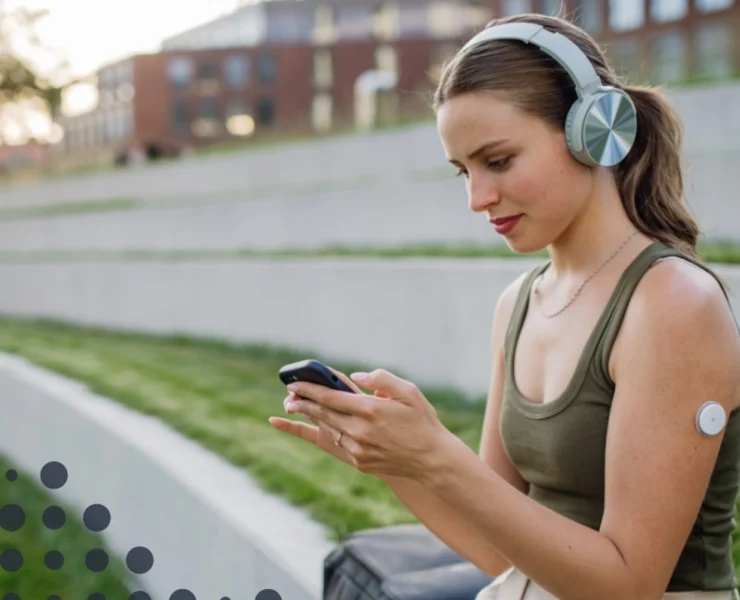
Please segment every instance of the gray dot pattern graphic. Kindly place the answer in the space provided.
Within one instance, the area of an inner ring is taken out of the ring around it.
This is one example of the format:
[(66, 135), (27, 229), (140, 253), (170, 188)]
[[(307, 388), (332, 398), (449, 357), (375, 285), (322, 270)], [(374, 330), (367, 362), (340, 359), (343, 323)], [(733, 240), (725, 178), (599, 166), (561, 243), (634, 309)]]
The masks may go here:
[(87, 507), (83, 514), (83, 521), (87, 529), (96, 532), (100, 532), (105, 530), (111, 522), (111, 517), (110, 513), (106, 507), (100, 504), (94, 504), (88, 507)]
[(15, 572), (21, 569), (23, 565), (23, 557), (19, 550), (12, 548), (4, 550), (0, 556), (0, 567), (9, 572)]
[[(82, 520), (88, 530), (98, 533), (107, 529), (111, 522), (111, 513), (103, 504), (91, 504), (83, 511)], [(52, 461), (45, 464), (40, 471), (40, 481), (46, 488), (54, 490), (62, 488), (68, 482), (68, 472), (66, 467), (58, 461)], [(150, 550), (143, 546), (136, 546), (128, 551), (126, 558), (126, 566), (132, 573), (145, 574), (153, 568), (154, 558)], [(23, 507), (13, 504), (0, 507), (0, 528), (12, 533), (22, 528), (27, 520)], [(42, 515), (42, 522), (47, 529), (54, 530), (62, 529), (66, 522), (66, 512), (56, 504), (46, 507)], [(85, 554), (85, 564), (88, 570), (95, 572), (103, 572), (109, 565), (109, 556), (103, 548), (92, 548)], [(0, 555), (0, 569), (13, 573), (23, 568), (23, 555), (17, 548), (6, 548)], [(63, 569), (65, 558), (62, 553), (56, 550), (51, 550), (44, 555), (44, 565), (51, 570)], [(190, 590), (182, 588), (172, 592), (168, 600), (198, 600)], [(273, 589), (263, 589), (257, 595), (254, 600), (282, 600), (281, 596)], [(147, 592), (140, 590), (132, 592), (128, 600), (152, 600)], [(0, 600), (37, 600), (22, 598), (12, 591), (4, 594)], [(8, 469), (5, 474), (6, 481), (13, 482), (18, 479), (18, 472), (14, 469)], [(89, 595), (86, 600), (107, 600), (104, 594), (96, 592)], [(49, 595), (46, 600), (64, 600), (57, 595)], [(230, 600), (229, 596), (224, 596), (219, 600)]]
[(25, 513), (20, 506), (13, 504), (9, 504), (0, 508), (0, 527), (9, 532), (14, 532), (19, 530), (25, 524)]
[(57, 530), (64, 526), (66, 519), (66, 515), (63, 509), (57, 506), (51, 506), (46, 508), (42, 516), (43, 523), (48, 529)]
[(51, 570), (57, 570), (63, 567), (64, 561), (64, 557), (60, 552), (56, 551), (51, 551), (46, 554), (45, 559), (45, 565)]
[(126, 557), (126, 563), (129, 570), (137, 574), (143, 574), (148, 572), (153, 567), (153, 555), (146, 547), (135, 547), (129, 551)]
[(68, 475), (66, 467), (58, 462), (54, 461), (46, 464), (41, 471), (41, 481), (46, 488), (53, 489), (58, 489), (62, 487), (67, 483)]
[(98, 548), (89, 551), (86, 556), (85, 563), (89, 570), (95, 572), (102, 572), (107, 568), (109, 561), (107, 553), (103, 550)]

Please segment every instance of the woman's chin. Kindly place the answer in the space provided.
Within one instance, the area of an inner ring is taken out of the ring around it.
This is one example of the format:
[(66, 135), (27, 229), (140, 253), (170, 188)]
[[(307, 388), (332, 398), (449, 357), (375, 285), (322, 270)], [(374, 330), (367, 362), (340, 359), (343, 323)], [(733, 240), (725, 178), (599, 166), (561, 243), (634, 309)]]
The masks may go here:
[(533, 240), (522, 237), (508, 239), (507, 237), (506, 242), (507, 246), (515, 253), (524, 255), (538, 252), (546, 247), (546, 245), (538, 244)]

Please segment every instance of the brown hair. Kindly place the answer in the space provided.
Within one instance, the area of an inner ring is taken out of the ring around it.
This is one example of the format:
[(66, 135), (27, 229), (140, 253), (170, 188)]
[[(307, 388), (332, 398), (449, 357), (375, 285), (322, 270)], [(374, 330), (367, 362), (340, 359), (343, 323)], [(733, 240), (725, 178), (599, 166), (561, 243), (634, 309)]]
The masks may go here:
[[(562, 18), (535, 14), (525, 14), (492, 20), (487, 27), (510, 22), (531, 22), (566, 36), (578, 46), (589, 59), (603, 83), (628, 92), (637, 110), (638, 134), (633, 147), (627, 156), (613, 171), (621, 198), (627, 213), (634, 226), (646, 235), (679, 249), (697, 259), (696, 244), (701, 231), (683, 201), (683, 183), (681, 159), (682, 125), (675, 111), (657, 89), (640, 85), (625, 85), (619, 78), (592, 37), (575, 25)], [(558, 62), (535, 46), (517, 42), (497, 40), (479, 44), (456, 56), (445, 66), (432, 103), (435, 111), (447, 100), (459, 94), (483, 91), (502, 92), (521, 109), (540, 118), (562, 131), (569, 108), (577, 97), (572, 79)]]

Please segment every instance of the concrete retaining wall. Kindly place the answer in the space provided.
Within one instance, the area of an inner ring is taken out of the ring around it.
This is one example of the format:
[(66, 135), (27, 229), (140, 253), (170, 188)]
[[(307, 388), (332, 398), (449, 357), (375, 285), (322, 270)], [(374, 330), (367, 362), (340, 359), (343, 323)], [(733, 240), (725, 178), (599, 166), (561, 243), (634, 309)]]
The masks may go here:
[(87, 506), (102, 503), (111, 513), (111, 523), (103, 534), (112, 551), (122, 559), (135, 546), (144, 546), (152, 552), (155, 561), (150, 572), (132, 578), (132, 590), (143, 589), (155, 600), (168, 600), (175, 590), (188, 589), (199, 599), (253, 600), (262, 589), (273, 589), (287, 600), (318, 600), (321, 596), (323, 558), (336, 545), (328, 540), (326, 531), (279, 497), (264, 494), (242, 470), (232, 466), (153, 419), (89, 392), (84, 386), (45, 371), (17, 357), (0, 353), (0, 452), (21, 470), (36, 476), (47, 462), (60, 461), (70, 474), (66, 486), (52, 492), (75, 511), (79, 520)]
[[(0, 190), (0, 207), (127, 198), (188, 202), (170, 208), (65, 215), (28, 220), (0, 221), (0, 251), (123, 250), (168, 250), (312, 248), (335, 244), (389, 246), (424, 243), (496, 243), (500, 241), (484, 219), (468, 210), (464, 183), (447, 163), (433, 123), (404, 129), (207, 158), (142, 169), (51, 180), (41, 183)], [(687, 144), (686, 198), (708, 238), (740, 240), (740, 204), (735, 199), (740, 182), (740, 84), (717, 88), (675, 91), (670, 96), (684, 118)]]
[[(232, 250), (245, 248), (263, 250), (291, 248), (312, 249), (330, 245), (393, 247), (415, 244), (490, 244), (503, 243), (483, 215), (472, 213), (469, 209), (463, 180), (453, 177), (451, 170), (449, 177), (415, 181), (396, 176), (332, 191), (287, 194), (256, 200), (239, 200), (239, 192), (215, 191), (208, 195), (208, 203), (190, 203), (170, 208), (131, 209), (118, 212), (94, 212), (24, 220), (0, 221), (0, 251), (93, 251)], [(740, 203), (735, 201), (735, 191), (740, 185), (740, 146), (730, 149), (709, 146), (693, 157), (687, 177), (687, 193), (691, 199), (690, 206), (707, 236), (713, 239), (733, 239), (740, 242)]]
[[(237, 341), (268, 342), (318, 352), (335, 360), (359, 361), (372, 367), (386, 367), (414, 379), (419, 384), (453, 386), (477, 396), (487, 391), (491, 360), (489, 349), (491, 319), (496, 302), (506, 285), (525, 269), (536, 264), (528, 259), (506, 260), (416, 259), (372, 260), (293, 260), (158, 262), (99, 262), (47, 264), (0, 265), (4, 290), (0, 297), (0, 313), (49, 317), (90, 325), (164, 333), (182, 333)], [(735, 292), (734, 308), (740, 316), (740, 268), (717, 268)]]
[[(251, 189), (277, 183), (290, 185), (448, 166), (434, 124), (429, 124), (368, 134), (329, 138), (324, 141), (281, 145), (244, 152), (210, 156), (191, 161), (176, 162), (160, 167), (97, 173), (57, 178), (46, 181), (3, 188), (0, 192), (0, 206), (25, 206), (54, 202), (79, 201), (126, 197), (158, 197), (216, 193)], [(683, 121), (686, 135), (686, 146), (690, 153), (718, 143), (738, 147), (740, 138), (740, 84), (734, 82), (716, 86), (666, 90), (668, 98), (676, 107)]]

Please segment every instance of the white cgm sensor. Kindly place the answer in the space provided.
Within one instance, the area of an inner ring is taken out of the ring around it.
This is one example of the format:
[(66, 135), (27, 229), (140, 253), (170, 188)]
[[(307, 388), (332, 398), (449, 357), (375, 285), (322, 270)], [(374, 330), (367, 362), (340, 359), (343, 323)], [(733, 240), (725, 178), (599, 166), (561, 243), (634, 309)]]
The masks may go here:
[(719, 434), (725, 426), (726, 420), (726, 414), (722, 405), (714, 401), (710, 401), (703, 404), (698, 410), (696, 420), (696, 425), (699, 432), (705, 436), (713, 436)]

